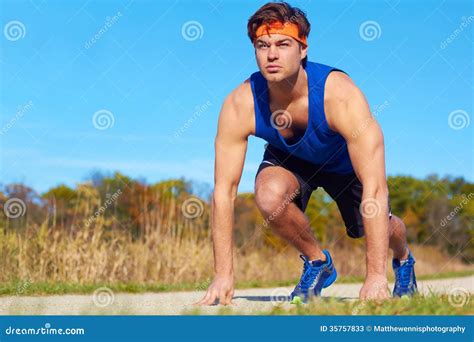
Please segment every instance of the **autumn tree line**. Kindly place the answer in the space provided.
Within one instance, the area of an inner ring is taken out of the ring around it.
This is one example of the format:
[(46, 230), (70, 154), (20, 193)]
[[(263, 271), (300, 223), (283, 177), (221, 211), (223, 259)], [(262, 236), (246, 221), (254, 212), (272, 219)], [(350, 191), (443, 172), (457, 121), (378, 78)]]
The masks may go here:
[[(59, 185), (41, 194), (24, 184), (5, 184), (0, 187), (0, 204), (2, 211), (0, 218), (0, 232), (18, 235), (27, 235), (42, 229), (56, 235), (73, 236), (81, 232), (96, 229), (104, 230), (106, 239), (108, 231), (127, 235), (131, 241), (144, 239), (151, 234), (155, 236), (166, 235), (189, 237), (195, 241), (210, 240), (210, 200), (212, 193), (209, 185), (198, 184), (182, 179), (172, 179), (150, 184), (143, 180), (131, 178), (117, 172), (108, 175), (97, 173), (89, 180), (77, 184), (74, 188), (64, 185)], [(474, 261), (474, 249), (472, 242), (474, 231), (474, 185), (463, 178), (443, 177), (431, 175), (421, 180), (410, 176), (390, 176), (388, 182), (392, 212), (403, 219), (408, 229), (408, 240), (412, 243), (431, 246), (439, 246), (449, 254), (467, 263)], [(241, 193), (235, 203), (235, 245), (242, 252), (264, 246), (279, 250), (287, 245), (273, 234), (256, 207), (253, 193)], [(360, 242), (345, 237), (344, 228), (337, 206), (323, 190), (317, 190), (313, 194), (306, 211), (316, 235), (323, 244), (332, 243), (348, 245)], [(154, 247), (160, 248), (159, 240)]]

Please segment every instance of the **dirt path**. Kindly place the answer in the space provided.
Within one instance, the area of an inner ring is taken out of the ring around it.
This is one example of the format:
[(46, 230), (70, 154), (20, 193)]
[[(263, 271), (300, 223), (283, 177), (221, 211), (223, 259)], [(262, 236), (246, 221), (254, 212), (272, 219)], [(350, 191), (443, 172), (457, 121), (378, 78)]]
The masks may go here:
[[(10, 315), (14, 314), (29, 315), (88, 315), (97, 314), (166, 315), (177, 315), (189, 312), (195, 307), (191, 304), (204, 296), (204, 291), (180, 292), (146, 293), (141, 294), (113, 293), (105, 288), (97, 289), (94, 295), (21, 296), (10, 296), (0, 297), (0, 315)], [(290, 306), (287, 300), (292, 288), (268, 288), (235, 290), (233, 309), (243, 313), (251, 313), (271, 309), (274, 305)], [(474, 292), (474, 276), (458, 278), (420, 281), (418, 283), (420, 292), (429, 293), (430, 289), (437, 293), (452, 293), (456, 291), (467, 294)], [(322, 292), (324, 297), (334, 297), (344, 300), (353, 300), (358, 297), (358, 293), (362, 284), (335, 284)], [(221, 306), (202, 307), (202, 313), (212, 314), (217, 313)], [(390, 284), (390, 289), (394, 285)]]

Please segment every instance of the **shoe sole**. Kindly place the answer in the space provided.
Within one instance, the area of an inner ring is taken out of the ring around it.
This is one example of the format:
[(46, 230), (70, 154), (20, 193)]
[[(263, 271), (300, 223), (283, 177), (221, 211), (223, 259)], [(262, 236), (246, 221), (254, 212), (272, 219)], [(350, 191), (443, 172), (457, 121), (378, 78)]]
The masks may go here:
[(335, 268), (334, 267), (334, 271), (328, 278), (323, 285), (323, 288), (326, 288), (330, 286), (336, 280), (337, 276), (337, 272)]
[[(334, 268), (334, 272), (332, 272), (330, 276), (326, 280), (322, 288), (326, 288), (333, 284), (337, 277), (337, 273), (336, 268)], [(290, 304), (302, 304), (306, 303), (301, 297), (301, 296), (296, 295), (290, 302)], [(318, 295), (321, 296), (321, 293)]]

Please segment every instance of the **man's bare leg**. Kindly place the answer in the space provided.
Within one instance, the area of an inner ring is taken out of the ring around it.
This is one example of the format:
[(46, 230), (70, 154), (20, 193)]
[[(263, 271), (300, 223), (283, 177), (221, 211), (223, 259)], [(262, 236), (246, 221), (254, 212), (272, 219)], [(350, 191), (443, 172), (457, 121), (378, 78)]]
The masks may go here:
[(299, 190), (299, 184), (296, 178), (290, 171), (278, 166), (272, 166), (264, 169), (257, 176), (255, 188), (255, 193), (256, 203), (264, 218), (276, 233), (294, 246), (299, 251), (311, 260), (319, 259), (325, 261), (326, 257), (324, 254), (311, 229), (310, 222), (306, 215), (291, 200)]
[[(295, 176), (290, 172), (282, 167), (272, 166), (264, 169), (257, 175), (255, 194), (257, 205), (264, 217), (275, 232), (294, 246), (303, 254), (309, 257), (310, 261), (318, 259), (325, 260), (325, 256), (311, 229), (310, 222), (306, 215), (292, 202), (287, 199), (293, 197), (299, 189), (299, 184)], [(389, 246), (393, 253), (393, 257), (397, 259), (406, 259), (408, 256), (408, 249), (406, 237), (406, 228), (404, 223), (398, 216), (392, 215), (390, 222), (390, 235)]]
[(403, 222), (398, 216), (392, 215), (392, 218), (390, 220), (390, 233), (389, 246), (391, 250), (392, 248), (393, 254), (393, 258), (401, 260), (408, 258), (408, 250), (406, 234), (406, 228)]

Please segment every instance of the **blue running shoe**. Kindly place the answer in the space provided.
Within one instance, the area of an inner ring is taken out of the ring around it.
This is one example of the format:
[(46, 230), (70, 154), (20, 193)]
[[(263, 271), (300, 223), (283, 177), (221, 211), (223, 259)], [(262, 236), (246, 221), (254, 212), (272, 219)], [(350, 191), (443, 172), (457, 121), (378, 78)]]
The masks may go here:
[(304, 261), (303, 269), (303, 273), (299, 282), (291, 294), (291, 303), (295, 304), (300, 302), (306, 303), (311, 296), (320, 296), (322, 289), (331, 285), (337, 279), (337, 273), (332, 261), (332, 258), (327, 250), (323, 250), (323, 252), (326, 256), (326, 261), (323, 262), (319, 260), (311, 262), (309, 260), (306, 256), (300, 254), (300, 258)]
[(393, 297), (401, 297), (404, 295), (413, 296), (417, 291), (417, 285), (415, 273), (414, 268), (415, 260), (413, 256), (409, 250), (408, 259), (401, 262), (397, 259), (392, 259), (392, 265), (395, 275), (395, 283), (393, 293)]

